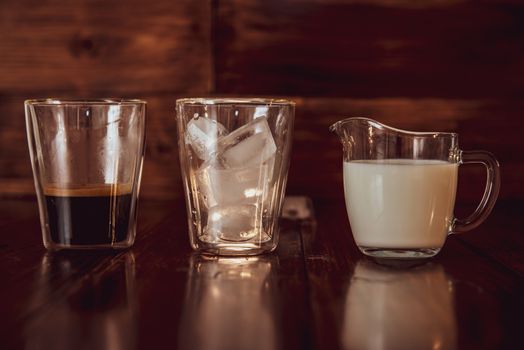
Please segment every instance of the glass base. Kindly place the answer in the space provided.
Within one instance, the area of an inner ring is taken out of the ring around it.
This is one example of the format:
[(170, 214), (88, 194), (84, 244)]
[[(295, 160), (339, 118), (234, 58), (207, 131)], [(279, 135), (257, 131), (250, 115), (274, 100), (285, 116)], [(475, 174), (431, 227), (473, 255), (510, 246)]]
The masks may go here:
[(359, 246), (360, 251), (364, 254), (371, 257), (385, 259), (418, 259), (429, 258), (435, 256), (439, 252), (441, 248), (377, 248), (365, 247)]
[(199, 235), (199, 240), (206, 243), (231, 245), (233, 246), (252, 243), (259, 245), (271, 240), (270, 236), (264, 232), (260, 232), (258, 233), (254, 230), (248, 235), (242, 232), (238, 233), (231, 233), (228, 235), (223, 234), (220, 232), (216, 233), (212, 232), (207, 232), (200, 236)]
[(44, 245), (46, 249), (50, 251), (73, 250), (123, 250), (129, 248), (133, 245), (134, 241), (127, 242), (129, 241), (120, 242), (112, 244), (87, 245), (81, 245), (61, 244), (53, 243), (55, 242), (44, 241)]
[(272, 240), (263, 242), (254, 240), (242, 242), (232, 242), (224, 241), (212, 242), (199, 241), (193, 246), (195, 250), (207, 255), (232, 256), (247, 256), (258, 255), (271, 252), (276, 248), (277, 244)]

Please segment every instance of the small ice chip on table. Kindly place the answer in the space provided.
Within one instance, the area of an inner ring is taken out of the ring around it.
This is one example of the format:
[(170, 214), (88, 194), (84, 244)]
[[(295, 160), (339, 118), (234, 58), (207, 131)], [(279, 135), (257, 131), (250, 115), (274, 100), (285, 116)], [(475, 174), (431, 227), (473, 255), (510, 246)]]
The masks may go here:
[(198, 158), (206, 161), (210, 159), (212, 154), (217, 150), (217, 140), (228, 133), (227, 129), (217, 121), (203, 117), (195, 117), (188, 122), (186, 131), (185, 142), (191, 146)]

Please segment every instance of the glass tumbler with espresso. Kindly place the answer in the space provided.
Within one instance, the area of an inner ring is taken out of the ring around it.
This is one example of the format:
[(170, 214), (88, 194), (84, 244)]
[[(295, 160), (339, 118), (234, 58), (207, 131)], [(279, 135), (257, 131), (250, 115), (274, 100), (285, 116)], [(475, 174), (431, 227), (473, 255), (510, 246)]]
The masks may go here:
[(145, 102), (137, 100), (103, 99), (97, 100), (47, 100), (29, 100), (25, 102), (27, 134), (39, 207), (44, 246), (49, 249), (127, 248), (133, 244), (136, 233), (137, 202), (145, 145)]

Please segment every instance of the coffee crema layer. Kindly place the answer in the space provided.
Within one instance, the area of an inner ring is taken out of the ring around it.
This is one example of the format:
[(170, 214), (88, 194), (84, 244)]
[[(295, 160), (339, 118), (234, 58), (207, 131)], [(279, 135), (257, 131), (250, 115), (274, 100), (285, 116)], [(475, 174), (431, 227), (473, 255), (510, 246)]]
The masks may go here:
[(62, 196), (75, 197), (88, 197), (107, 196), (128, 194), (132, 192), (132, 184), (128, 183), (121, 184), (81, 184), (69, 185), (49, 184), (43, 187), (44, 196), (57, 196), (64, 197)]

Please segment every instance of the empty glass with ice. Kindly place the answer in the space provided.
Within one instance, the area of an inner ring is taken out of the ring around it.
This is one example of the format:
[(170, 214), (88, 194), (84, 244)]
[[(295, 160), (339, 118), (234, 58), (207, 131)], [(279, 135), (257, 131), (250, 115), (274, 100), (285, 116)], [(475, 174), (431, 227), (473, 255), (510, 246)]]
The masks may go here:
[(177, 119), (180, 159), (185, 190), (188, 215), (190, 242), (194, 249), (207, 253), (223, 255), (252, 255), (274, 250), (278, 242), (278, 219), (282, 206), (289, 164), (294, 114), (294, 103), (286, 100), (264, 99), (214, 99), (197, 98), (177, 100)]

